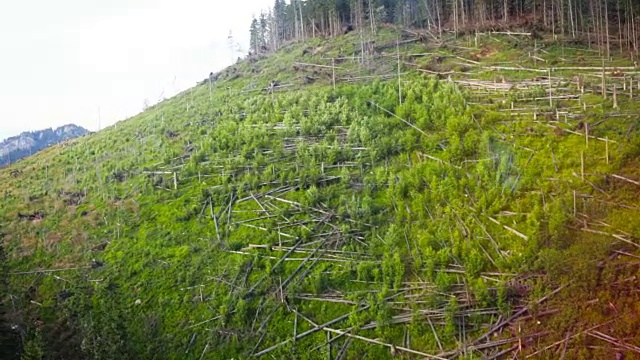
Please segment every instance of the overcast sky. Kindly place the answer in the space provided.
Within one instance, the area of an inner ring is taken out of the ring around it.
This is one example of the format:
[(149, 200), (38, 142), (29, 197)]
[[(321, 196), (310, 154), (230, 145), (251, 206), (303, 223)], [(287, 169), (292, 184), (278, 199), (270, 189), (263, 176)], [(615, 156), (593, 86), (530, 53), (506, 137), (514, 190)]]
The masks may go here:
[(240, 55), (229, 50), (228, 38), (230, 30), (245, 54), (248, 47), (248, 34), (251, 18), (272, 5), (273, 0), (60, 0), (3, 1), (0, 12), (0, 140), (22, 132), (74, 123), (97, 131), (99, 117), (102, 127), (140, 112), (146, 98), (151, 105), (163, 96), (168, 97), (188, 88), (208, 76), (209, 72), (222, 69)]

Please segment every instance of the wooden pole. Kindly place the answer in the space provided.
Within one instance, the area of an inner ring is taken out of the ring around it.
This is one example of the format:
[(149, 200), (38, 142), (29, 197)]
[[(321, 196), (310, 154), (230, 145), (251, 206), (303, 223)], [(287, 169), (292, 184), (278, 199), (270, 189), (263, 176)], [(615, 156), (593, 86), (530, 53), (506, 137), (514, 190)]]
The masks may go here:
[(215, 215), (213, 206), (213, 202), (211, 198), (209, 198), (209, 200), (210, 214), (214, 222), (216, 232), (216, 236), (219, 244), (220, 242), (221, 244), (221, 239), (220, 234), (219, 227), (216, 215)]
[(335, 67), (335, 58), (332, 58), (332, 80), (334, 91), (336, 88), (336, 84)]
[[(631, 183), (635, 185), (640, 186), (640, 182), (630, 179), (626, 178), (616, 174), (612, 174), (612, 177)], [(638, 246), (640, 247), (640, 245), (635, 245)]]
[(585, 123), (585, 134), (586, 148), (590, 147), (589, 146), (589, 124), (587, 123)]
[(606, 137), (605, 144), (605, 150), (606, 164), (609, 164), (609, 141), (608, 137)]
[(602, 76), (602, 82), (601, 86), (604, 99), (608, 98), (607, 97), (606, 83), (605, 76), (605, 67), (604, 60), (603, 58)]
[(202, 360), (209, 347), (209, 343), (207, 343), (201, 355), (200, 360)]
[(554, 107), (553, 106), (552, 95), (552, 84), (551, 73), (551, 69), (549, 69), (548, 72), (549, 90), (549, 100), (550, 108)]
[(296, 310), (295, 314), (294, 325), (293, 334), (294, 340), (297, 336), (298, 318), (298, 313)]
[(178, 187), (177, 172), (174, 172), (173, 175), (174, 184), (174, 188), (176, 191)]
[(584, 155), (584, 151), (582, 151), (581, 154), (581, 177), (583, 181), (585, 178), (585, 166)]
[(397, 40), (397, 58), (398, 66), (397, 64), (398, 82), (399, 102), (400, 106), (402, 103), (402, 97), (401, 78), (401, 70), (400, 65), (401, 67), (399, 48), (399, 40)]

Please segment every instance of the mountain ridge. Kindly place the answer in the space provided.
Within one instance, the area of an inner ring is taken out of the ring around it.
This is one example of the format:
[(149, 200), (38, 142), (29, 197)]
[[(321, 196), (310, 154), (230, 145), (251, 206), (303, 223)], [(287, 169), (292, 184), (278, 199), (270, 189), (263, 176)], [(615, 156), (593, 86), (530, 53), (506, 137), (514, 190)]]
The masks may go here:
[(0, 168), (6, 167), (19, 160), (36, 153), (53, 145), (72, 139), (89, 134), (89, 130), (74, 124), (67, 124), (54, 128), (50, 128), (34, 131), (25, 131), (18, 135), (6, 138), (0, 142)]

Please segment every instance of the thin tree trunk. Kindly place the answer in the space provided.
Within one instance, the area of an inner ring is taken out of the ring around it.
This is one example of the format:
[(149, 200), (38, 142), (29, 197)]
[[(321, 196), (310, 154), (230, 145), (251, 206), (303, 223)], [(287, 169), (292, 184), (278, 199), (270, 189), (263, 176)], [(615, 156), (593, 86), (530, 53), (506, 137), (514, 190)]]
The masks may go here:
[(564, 14), (564, 1), (562, 0), (560, 0), (559, 9), (560, 19), (561, 33), (564, 37), (565, 33)]
[(572, 0), (569, 0), (569, 6), (570, 20), (571, 28), (572, 38), (575, 38), (575, 25), (574, 21), (572, 4)]
[(605, 21), (607, 44), (607, 59), (610, 60), (610, 43), (609, 30), (609, 26), (608, 7), (606, 1), (604, 5), (605, 9)]
[(509, 19), (508, 18), (508, 4), (507, 0), (504, 0), (503, 5), (503, 19), (505, 23), (508, 23)]
[(621, 54), (623, 51), (623, 40), (622, 36), (623, 36), (621, 21), (620, 2), (620, 0), (617, 0), (616, 5), (617, 3), (617, 7), (618, 27), (619, 46)]
[(300, 17), (301, 35), (302, 39), (306, 38), (305, 37), (305, 33), (303, 16), (302, 11), (302, 2), (299, 2), (299, 13)]
[(376, 32), (376, 28), (374, 12), (372, 1), (374, 0), (369, 0), (369, 14), (371, 27), (371, 31), (374, 36), (375, 36)]

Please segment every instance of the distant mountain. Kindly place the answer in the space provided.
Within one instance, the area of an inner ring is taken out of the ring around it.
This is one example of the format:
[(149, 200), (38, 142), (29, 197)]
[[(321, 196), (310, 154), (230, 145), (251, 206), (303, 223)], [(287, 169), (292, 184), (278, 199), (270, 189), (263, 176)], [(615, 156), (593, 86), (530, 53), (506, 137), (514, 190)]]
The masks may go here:
[(73, 124), (69, 124), (54, 129), (50, 128), (42, 130), (30, 132), (24, 132), (20, 135), (8, 138), (0, 143), (0, 168), (5, 167), (18, 160), (31, 155), (41, 150), (64, 141), (82, 136), (88, 133), (88, 130)]

